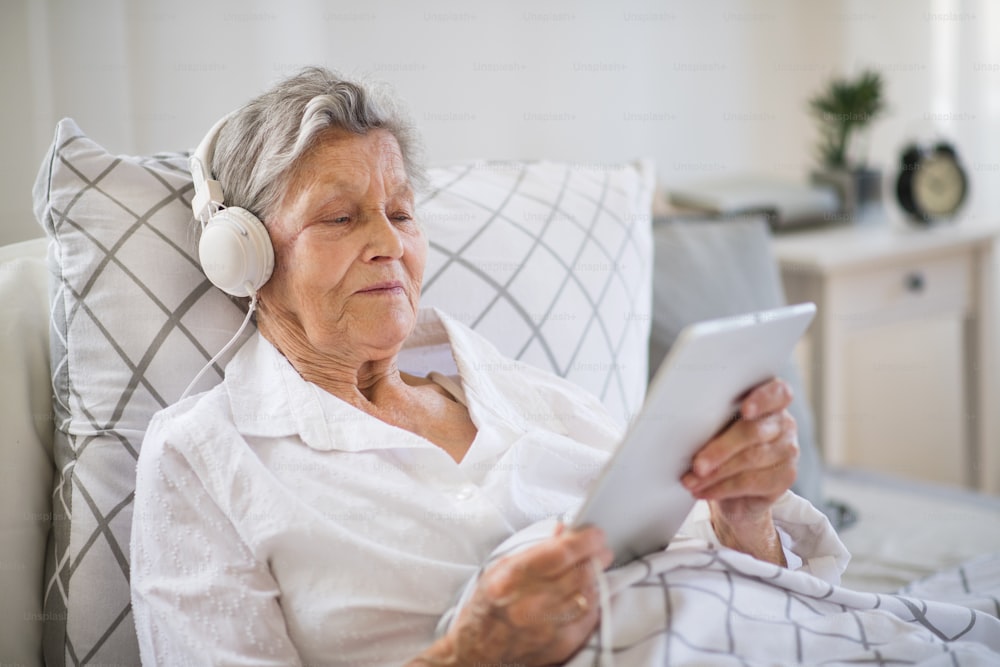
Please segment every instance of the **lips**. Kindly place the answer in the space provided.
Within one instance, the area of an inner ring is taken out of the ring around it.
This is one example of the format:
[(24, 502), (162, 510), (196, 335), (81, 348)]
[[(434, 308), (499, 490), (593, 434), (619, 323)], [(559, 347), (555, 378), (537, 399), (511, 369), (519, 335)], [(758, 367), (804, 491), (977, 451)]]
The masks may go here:
[(359, 290), (357, 293), (362, 294), (375, 294), (389, 292), (396, 290), (401, 290), (405, 287), (401, 281), (381, 281), (383, 282), (374, 283)]

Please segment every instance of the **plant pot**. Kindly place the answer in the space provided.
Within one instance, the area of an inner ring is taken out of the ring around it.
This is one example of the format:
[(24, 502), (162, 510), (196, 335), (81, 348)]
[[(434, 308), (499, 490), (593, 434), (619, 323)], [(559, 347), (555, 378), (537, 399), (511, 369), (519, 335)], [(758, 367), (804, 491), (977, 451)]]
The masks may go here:
[(864, 167), (853, 169), (829, 169), (813, 172), (811, 178), (814, 184), (833, 186), (838, 194), (841, 204), (836, 221), (847, 222), (855, 221), (861, 212), (881, 202), (882, 175), (880, 170)]

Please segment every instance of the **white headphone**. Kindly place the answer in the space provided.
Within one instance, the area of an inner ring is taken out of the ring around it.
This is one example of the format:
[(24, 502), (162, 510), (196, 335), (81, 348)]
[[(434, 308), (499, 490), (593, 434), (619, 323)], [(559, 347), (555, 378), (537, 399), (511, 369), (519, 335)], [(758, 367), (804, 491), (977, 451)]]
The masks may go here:
[(228, 294), (239, 297), (254, 296), (259, 288), (270, 278), (274, 263), (274, 252), (269, 236), (262, 222), (253, 214), (244, 208), (224, 206), (224, 196), (221, 185), (212, 176), (210, 168), (219, 131), (236, 112), (232, 112), (216, 123), (197, 147), (189, 162), (195, 190), (192, 205), (194, 215), (202, 224), (202, 232), (199, 244), (199, 259), (203, 271), (211, 283)]

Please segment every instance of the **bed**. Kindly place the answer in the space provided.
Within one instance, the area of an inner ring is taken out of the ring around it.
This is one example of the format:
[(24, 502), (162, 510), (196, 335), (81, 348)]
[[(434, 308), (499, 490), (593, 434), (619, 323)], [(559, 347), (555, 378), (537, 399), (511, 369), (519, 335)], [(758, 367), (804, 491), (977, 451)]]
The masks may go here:
[(850, 469), (827, 469), (824, 478), (824, 490), (828, 498), (846, 503), (855, 517), (853, 522), (840, 530), (841, 538), (852, 554), (852, 560), (844, 578), (844, 585), (859, 590), (878, 592), (895, 591), (942, 570), (955, 567), (985, 554), (1000, 552), (1000, 498), (967, 490)]
[[(2, 534), (0, 545), (0, 662), (20, 664), (139, 664), (128, 598), (128, 542), (135, 461), (148, 417), (180, 394), (198, 370), (230, 338), (243, 316), (235, 305), (208, 285), (195, 262), (188, 200), (192, 192), (183, 151), (147, 156), (112, 155), (67, 118), (58, 125), (51, 150), (41, 166), (33, 198), (44, 238), (0, 248), (0, 306), (5, 333), (0, 342), (3, 422), (9, 426), (0, 447)], [(613, 413), (625, 420), (640, 404), (648, 377), (683, 325), (697, 319), (774, 306), (783, 301), (766, 223), (758, 219), (665, 222), (651, 219), (654, 167), (647, 161), (609, 165), (477, 161), (434, 166), (419, 209), (431, 242), (423, 303), (445, 309), (496, 342), (507, 354), (562, 374), (593, 391)], [(830, 514), (855, 557), (844, 582), (862, 591), (891, 591), (985, 553), (1000, 552), (1000, 499), (845, 470), (823, 470), (807, 403), (798, 399), (792, 409), (800, 426), (802, 461), (797, 490)], [(219, 380), (225, 358), (197, 386), (203, 390)], [(801, 382), (791, 363), (786, 374), (795, 387)]]

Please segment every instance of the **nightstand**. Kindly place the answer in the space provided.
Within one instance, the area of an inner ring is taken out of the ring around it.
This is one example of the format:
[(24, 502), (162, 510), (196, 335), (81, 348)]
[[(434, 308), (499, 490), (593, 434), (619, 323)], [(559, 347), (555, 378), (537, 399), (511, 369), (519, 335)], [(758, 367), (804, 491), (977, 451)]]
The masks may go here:
[(924, 229), (888, 221), (775, 235), (774, 248), (789, 303), (814, 300), (819, 310), (802, 349), (820, 446), (827, 464), (861, 467), (1000, 493), (1000, 445), (997, 427), (997, 349), (1000, 344), (996, 322), (998, 293), (997, 246), (1000, 224), (964, 222)]

